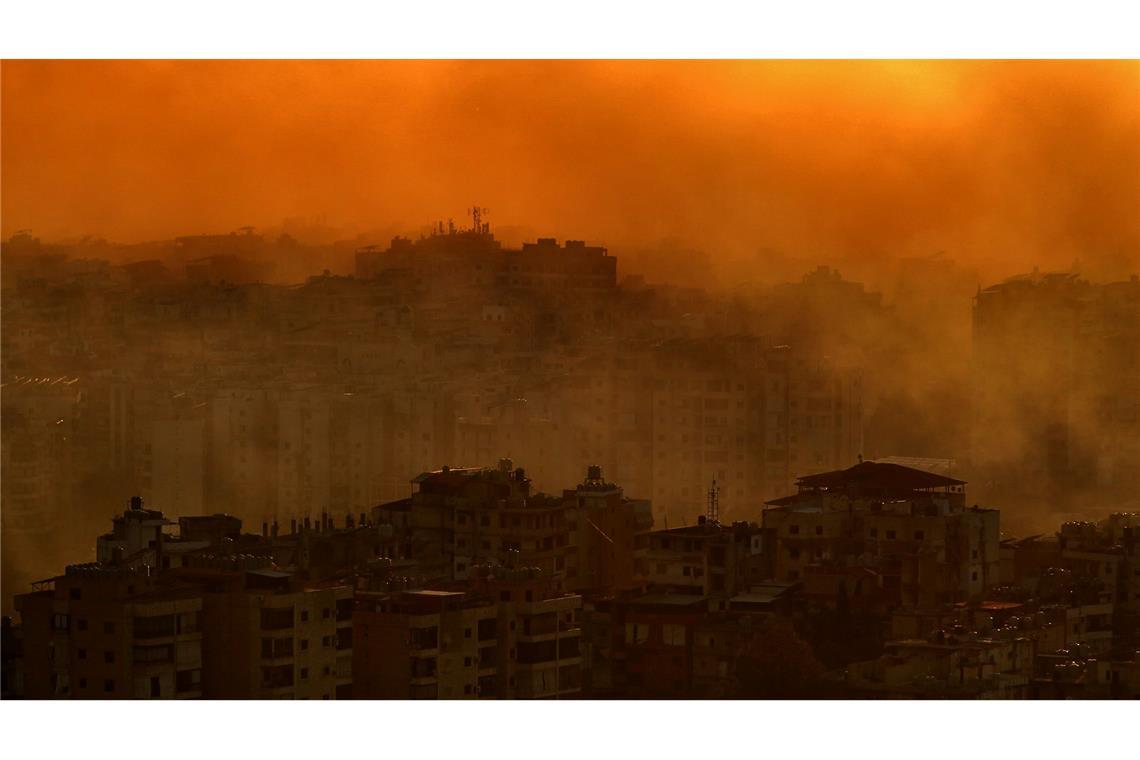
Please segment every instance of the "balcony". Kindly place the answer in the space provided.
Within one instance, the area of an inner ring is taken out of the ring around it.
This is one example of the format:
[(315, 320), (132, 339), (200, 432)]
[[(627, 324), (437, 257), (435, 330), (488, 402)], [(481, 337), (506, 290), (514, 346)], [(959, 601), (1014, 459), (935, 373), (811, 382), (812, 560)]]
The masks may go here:
[(437, 677), (437, 660), (433, 657), (413, 657), (410, 661), (410, 682), (415, 685), (435, 684)]
[(142, 668), (157, 665), (164, 666), (174, 662), (174, 648), (172, 644), (152, 646), (134, 646), (132, 652), (132, 659), (134, 666)]
[(294, 683), (294, 667), (290, 664), (262, 668), (261, 688), (270, 691), (274, 691), (293, 687)]
[(482, 643), (493, 642), (497, 640), (497, 618), (486, 618), (478, 621), (477, 632), (478, 642)]
[(288, 607), (284, 608), (264, 608), (260, 610), (260, 629), (264, 631), (273, 631), (290, 629), (294, 627), (294, 611), (293, 607)]
[(263, 661), (278, 661), (287, 659), (291, 659), (294, 655), (294, 641), (292, 637), (274, 639), (266, 638), (261, 640), (261, 657)]
[(153, 644), (172, 640), (177, 634), (177, 626), (175, 614), (146, 617), (135, 617), (133, 621), (133, 639), (136, 644)]
[(336, 662), (335, 673), (335, 680), (338, 685), (343, 685), (351, 683), (352, 679), (352, 661), (351, 652), (346, 655), (339, 656)]
[(418, 652), (424, 652), (430, 650), (437, 650), (439, 646), (438, 626), (429, 628), (412, 628), (409, 632), (409, 648)]
[(564, 662), (576, 660), (580, 660), (580, 638), (576, 632), (571, 634), (563, 634), (561, 638), (532, 642), (519, 642), (517, 652), (517, 663), (520, 668), (528, 667), (545, 666), (555, 662)]

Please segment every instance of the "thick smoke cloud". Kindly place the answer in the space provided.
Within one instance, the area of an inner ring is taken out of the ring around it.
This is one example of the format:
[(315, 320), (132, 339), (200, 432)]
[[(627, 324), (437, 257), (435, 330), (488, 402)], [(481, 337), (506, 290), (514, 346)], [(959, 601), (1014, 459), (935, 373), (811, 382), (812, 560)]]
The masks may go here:
[(1067, 268), (1077, 261), (1085, 271), (1114, 278), (1137, 268), (1140, 246), (1140, 65), (1134, 62), (6, 62), (3, 67), (3, 235), (26, 227), (45, 240), (94, 234), (123, 242), (250, 226), (271, 227), (288, 218), (321, 215), (342, 234), (394, 225), (409, 229), (477, 202), (490, 208), (496, 225), (520, 225), (541, 233), (592, 239), (619, 249), (674, 238), (705, 250), (729, 278), (757, 263), (761, 248), (797, 257), (825, 258), (925, 255), (941, 249), (988, 279), (1033, 267)]

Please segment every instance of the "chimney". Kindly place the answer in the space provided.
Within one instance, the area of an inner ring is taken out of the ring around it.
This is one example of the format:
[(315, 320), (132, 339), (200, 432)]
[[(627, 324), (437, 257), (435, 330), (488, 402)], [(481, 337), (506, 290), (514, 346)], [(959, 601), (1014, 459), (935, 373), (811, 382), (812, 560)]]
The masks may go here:
[(366, 525), (366, 515), (364, 512), (360, 512), (360, 521), (359, 523), (362, 528)]
[(297, 522), (296, 518), (291, 518), (290, 525), (290, 534), (295, 535), (297, 532)]
[(139, 496), (132, 496), (129, 503), (131, 511), (138, 511), (142, 509), (143, 499)]
[(354, 519), (352, 513), (347, 513), (345, 520), (345, 525), (346, 529), (350, 529), (354, 528)]
[(278, 537), (279, 529), (278, 521), (275, 518), (272, 523), (271, 530), (271, 534), (272, 538), (276, 539)]
[(262, 526), (262, 536), (266, 538), (269, 534), (269, 526), (267, 521), (263, 521)]
[(305, 531), (308, 531), (311, 527), (310, 517), (306, 515), (303, 519), (303, 527)]

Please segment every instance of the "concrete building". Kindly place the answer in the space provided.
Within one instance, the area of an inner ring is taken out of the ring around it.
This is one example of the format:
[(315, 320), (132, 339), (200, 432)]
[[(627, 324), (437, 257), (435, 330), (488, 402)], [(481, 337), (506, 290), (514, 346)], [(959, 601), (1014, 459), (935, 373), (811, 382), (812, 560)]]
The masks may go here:
[(493, 698), (497, 696), (498, 648), (497, 613), (490, 600), (471, 600), (462, 592), (422, 590), (387, 593), (362, 592), (357, 595), (353, 624), (356, 647), (353, 668), (357, 699), (432, 699)]
[(203, 626), (206, 632), (203, 648), (203, 688), (205, 697), (216, 699), (344, 699), (352, 697), (353, 632), (352, 627), (353, 587), (337, 582), (308, 582), (290, 573), (264, 568), (242, 569), (243, 559), (232, 558), (207, 558), (179, 572), (179, 581), (201, 587), (203, 603)]
[(763, 526), (776, 532), (775, 573), (779, 580), (800, 580), (811, 566), (866, 566), (881, 578), (882, 592), (895, 604), (925, 605), (939, 602), (980, 598), (1000, 580), (998, 511), (965, 507), (964, 481), (894, 464), (862, 462), (849, 469), (801, 477), (796, 494), (767, 502)]
[(754, 524), (736, 523), (731, 526), (712, 521), (702, 514), (694, 526), (652, 531), (648, 537), (648, 547), (638, 562), (638, 578), (647, 585), (660, 590), (686, 594), (731, 596), (748, 588), (751, 584), (771, 578), (773, 573), (771, 533)]
[(508, 568), (483, 564), (473, 569), (473, 579), (446, 585), (464, 590), (437, 589), (358, 592), (354, 624), (355, 641), (354, 678), (357, 697), (383, 699), (519, 699), (571, 698), (581, 694), (583, 677), (578, 616), (583, 601), (579, 595), (553, 591), (551, 580), (536, 568)]
[(24, 642), (22, 663), (23, 696), (29, 698), (148, 699), (185, 699), (203, 697), (203, 600), (193, 589), (159, 587), (150, 571), (90, 564), (69, 567), (64, 575), (39, 583), (39, 590), (16, 597)]

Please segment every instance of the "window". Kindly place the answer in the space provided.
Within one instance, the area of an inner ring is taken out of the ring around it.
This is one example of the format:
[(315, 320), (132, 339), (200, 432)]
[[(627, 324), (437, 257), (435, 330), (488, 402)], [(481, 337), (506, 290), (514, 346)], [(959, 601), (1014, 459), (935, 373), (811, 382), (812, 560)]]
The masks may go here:
[(815, 528), (815, 534), (818, 535), (822, 535), (823, 533), (823, 526), (821, 525), (816, 525)]
[(104, 662), (107, 664), (113, 664), (115, 661), (115, 655), (114, 651), (108, 651), (110, 650), (104, 652)]
[(152, 676), (150, 680), (150, 698), (161, 698), (161, 684), (159, 676)]
[(511, 602), (511, 595), (509, 590), (501, 590), (500, 593), (500, 602)]
[(109, 693), (113, 692), (115, 689), (115, 683), (113, 679), (108, 679), (104, 681), (104, 692)]
[(627, 644), (635, 645), (644, 643), (648, 640), (649, 632), (649, 626), (645, 624), (631, 623), (626, 623), (626, 629), (625, 640)]
[(322, 619), (329, 619), (331, 616), (331, 612), (330, 608), (325, 607), (322, 611)]
[(55, 630), (65, 631), (68, 630), (69, 624), (69, 616), (65, 614), (56, 614), (54, 616), (53, 623)]
[(469, 696), (472, 692), (472, 685), (468, 684), (464, 686), (464, 694)]
[(472, 658), (470, 657), (465, 657), (464, 660), (464, 667), (471, 667), (472, 663)]
[(468, 627), (464, 629), (464, 638), (469, 639), (472, 637), (472, 628)]
[(914, 531), (914, 539), (920, 541), (924, 539), (924, 531), (920, 530)]
[(87, 652), (85, 648), (80, 648), (77, 652), (77, 656), (79, 660), (87, 660)]
[(176, 675), (176, 692), (181, 693), (200, 690), (201, 674), (201, 670), (191, 670), (187, 671), (179, 671)]
[(104, 622), (103, 629), (105, 634), (114, 634), (115, 630), (115, 626), (113, 622), (107, 621), (109, 622)]
[(971, 580), (973, 581), (977, 581), (978, 579), (978, 573), (977, 571), (973, 571), (971, 575)]
[(302, 622), (307, 622), (309, 618), (309, 614), (307, 610), (303, 610), (302, 612), (301, 610), (300, 618)]
[(789, 533), (792, 535), (799, 535), (799, 525), (790, 525), (789, 528)]
[(878, 536), (878, 529), (874, 527), (870, 529), (869, 533), (870, 537), (875, 538)]
[(77, 631), (87, 631), (88, 627), (88, 621), (84, 618), (79, 618), (77, 621)]
[(300, 677), (303, 681), (308, 679), (308, 668), (303, 666), (300, 670)]
[(87, 679), (85, 678), (80, 678), (78, 683), (80, 689), (86, 689), (87, 687)]
[(894, 530), (888, 530), (886, 533), (886, 538), (889, 540), (894, 540), (896, 537), (896, 531)]
[(81, 600), (81, 589), (77, 588), (70, 588), (69, 591), (69, 599), (74, 600)]
[(670, 646), (683, 646), (686, 642), (686, 631), (684, 626), (680, 625), (664, 624), (662, 627), (662, 636), (664, 644)]
[(309, 643), (308, 639), (300, 639), (300, 650), (305, 651), (308, 649)]

